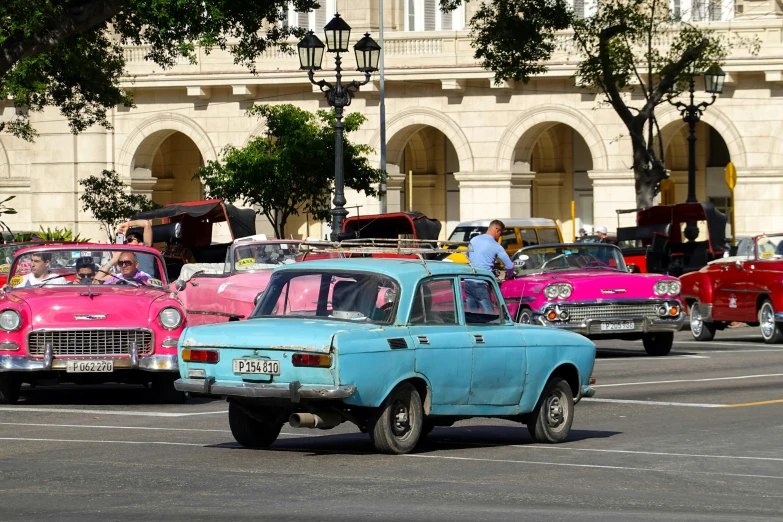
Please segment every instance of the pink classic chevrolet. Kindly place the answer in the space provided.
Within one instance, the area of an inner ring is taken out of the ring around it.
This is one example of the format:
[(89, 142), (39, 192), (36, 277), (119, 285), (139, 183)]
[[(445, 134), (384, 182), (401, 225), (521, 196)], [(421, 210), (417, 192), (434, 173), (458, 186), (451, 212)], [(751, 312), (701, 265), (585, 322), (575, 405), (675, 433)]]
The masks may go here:
[(629, 274), (619, 248), (611, 244), (578, 243), (526, 247), (516, 252), (512, 258), (515, 264), (515, 279), (505, 281), (501, 286), (502, 294), (512, 315), (517, 322), (555, 327), (579, 333), (593, 340), (608, 339), (641, 340), (648, 355), (660, 356), (668, 354), (672, 347), (674, 333), (682, 327), (685, 317), (679, 296), (681, 285), (675, 277), (657, 274)]
[[(115, 245), (82, 244), (65, 246), (54, 245), (26, 248), (17, 252), (10, 269), (8, 283), (0, 292), (0, 404), (17, 402), (22, 383), (45, 385), (66, 382), (90, 384), (113, 382), (150, 384), (165, 402), (182, 402), (186, 396), (174, 389), (173, 382), (178, 374), (177, 345), (185, 320), (182, 304), (175, 294), (167, 289), (166, 275), (160, 254), (152, 248)], [(114, 267), (108, 262), (114, 258)]]

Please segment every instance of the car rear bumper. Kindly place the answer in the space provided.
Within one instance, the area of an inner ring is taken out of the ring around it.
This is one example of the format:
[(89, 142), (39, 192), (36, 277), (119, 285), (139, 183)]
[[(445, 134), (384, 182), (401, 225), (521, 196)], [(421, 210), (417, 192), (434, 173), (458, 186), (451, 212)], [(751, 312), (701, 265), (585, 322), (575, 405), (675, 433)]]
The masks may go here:
[[(622, 337), (634, 334), (661, 332), (677, 332), (683, 327), (686, 316), (682, 311), (677, 317), (670, 319), (653, 319), (648, 317), (634, 316), (609, 317), (590, 319), (578, 323), (560, 322), (552, 322), (545, 320), (543, 316), (537, 317), (537, 324), (566, 330), (581, 334), (589, 337), (598, 336), (605, 338), (613, 336)], [(601, 323), (623, 323), (633, 321), (634, 329), (616, 330), (601, 330)]]
[(317, 400), (342, 399), (350, 397), (356, 393), (356, 386), (344, 386), (302, 385), (297, 381), (287, 384), (265, 383), (253, 383), (222, 381), (215, 381), (213, 377), (205, 379), (179, 379), (175, 381), (174, 386), (179, 391), (198, 393), (217, 396), (233, 396), (255, 398), (289, 399), (293, 402), (299, 402), (299, 399)]
[(127, 357), (123, 358), (105, 357), (54, 358), (49, 355), (42, 358), (35, 358), (24, 356), (2, 355), (0, 359), (0, 372), (19, 371), (27, 372), (61, 370), (65, 372), (68, 360), (112, 360), (114, 370), (136, 370), (156, 372), (170, 372), (178, 371), (178, 360), (176, 355), (153, 355), (140, 358)]

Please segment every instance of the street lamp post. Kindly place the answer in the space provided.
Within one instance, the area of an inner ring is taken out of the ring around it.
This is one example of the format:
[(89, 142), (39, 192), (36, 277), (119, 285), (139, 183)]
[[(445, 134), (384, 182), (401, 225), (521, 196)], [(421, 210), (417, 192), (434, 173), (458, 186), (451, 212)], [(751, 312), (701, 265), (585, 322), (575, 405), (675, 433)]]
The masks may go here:
[(680, 111), (684, 121), (689, 127), (689, 135), (687, 139), (689, 144), (688, 159), (688, 194), (686, 202), (697, 202), (695, 191), (695, 161), (696, 125), (700, 119), (705, 109), (716, 101), (718, 95), (722, 93), (725, 78), (725, 74), (719, 67), (715, 66), (704, 73), (705, 92), (712, 95), (712, 101), (694, 104), (695, 78), (698, 74), (691, 74), (689, 84), (690, 104), (668, 101)]
[(325, 46), (312, 30), (297, 44), (301, 70), (307, 70), (310, 81), (322, 91), (329, 105), (335, 108), (335, 193), (333, 201), (334, 206), (330, 211), (332, 218), (332, 227), (331, 240), (338, 241), (344, 220), (348, 212), (345, 208), (344, 181), (343, 146), (344, 125), (342, 121), (344, 107), (349, 106), (356, 92), (363, 85), (367, 84), (370, 80), (371, 73), (377, 71), (381, 47), (367, 34), (353, 46), (357, 64), (357, 71), (365, 73), (365, 81), (359, 82), (354, 80), (346, 84), (342, 83), (341, 53), (347, 53), (351, 27), (337, 14), (324, 28), (326, 43), (326, 50), (336, 54), (335, 61), (336, 82), (332, 84), (323, 80), (315, 81), (313, 71), (320, 70)]

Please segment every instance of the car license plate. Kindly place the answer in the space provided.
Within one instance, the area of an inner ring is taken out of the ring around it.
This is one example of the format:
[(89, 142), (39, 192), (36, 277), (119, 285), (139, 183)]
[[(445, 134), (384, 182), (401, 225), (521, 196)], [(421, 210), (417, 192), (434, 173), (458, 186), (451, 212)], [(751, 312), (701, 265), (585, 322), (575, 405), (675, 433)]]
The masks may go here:
[(278, 375), (280, 374), (280, 364), (278, 360), (251, 359), (247, 358), (243, 359), (233, 359), (233, 372), (243, 374), (255, 374)]
[(113, 360), (87, 360), (79, 361), (73, 360), (71, 361), (67, 361), (66, 366), (66, 373), (90, 373), (113, 372)]
[(601, 330), (604, 331), (629, 330), (634, 330), (635, 326), (633, 321), (623, 321), (621, 322), (605, 322), (601, 323)]

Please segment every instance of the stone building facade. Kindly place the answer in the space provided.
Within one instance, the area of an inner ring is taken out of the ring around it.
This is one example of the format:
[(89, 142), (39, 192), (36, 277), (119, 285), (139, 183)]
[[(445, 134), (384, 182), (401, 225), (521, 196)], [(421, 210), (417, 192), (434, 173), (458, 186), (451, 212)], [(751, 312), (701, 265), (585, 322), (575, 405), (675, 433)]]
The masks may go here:
[[(618, 117), (597, 95), (575, 85), (576, 57), (567, 33), (560, 36), (564, 45), (552, 59), (548, 72), (523, 85), (508, 82), (495, 86), (491, 73), (477, 65), (466, 26), (475, 2), (447, 16), (435, 9), (435, 0), (385, 0), (385, 93), (389, 211), (413, 208), (443, 221), (446, 234), (460, 221), (498, 217), (550, 217), (558, 221), (566, 239), (581, 226), (605, 225), (611, 230), (634, 219), (632, 213), (618, 217), (614, 210), (635, 206), (630, 140)], [(228, 144), (241, 146), (265, 130), (261, 122), (244, 114), (252, 103), (292, 103), (311, 111), (328, 106), (298, 66), (297, 57), (270, 48), (258, 62), (256, 76), (234, 64), (229, 53), (200, 51), (195, 65), (183, 60), (165, 72), (144, 59), (145, 47), (126, 48), (128, 76), (124, 86), (133, 92), (136, 108), (112, 110), (113, 130), (94, 128), (74, 136), (56, 110), (48, 110), (32, 119), (40, 135), (33, 144), (0, 134), (0, 197), (13, 194), (18, 214), (5, 221), (18, 231), (65, 225), (92, 239), (103, 238), (96, 223), (80, 209), (78, 180), (106, 169), (116, 169), (136, 192), (148, 194), (159, 203), (199, 199), (205, 190), (192, 175), (201, 164), (219, 158), (221, 149)], [(783, 89), (783, 11), (776, 0), (746, 0), (741, 5), (689, 15), (723, 34), (757, 37), (762, 45), (756, 57), (737, 47), (724, 66), (727, 76), (724, 94), (705, 112), (697, 132), (697, 195), (700, 201), (710, 200), (726, 209), (729, 193), (722, 178), (727, 161), (734, 162), (738, 175), (735, 199), (737, 236), (783, 230)], [(366, 30), (378, 37), (378, 0), (327, 0), (319, 13), (289, 13), (288, 22), (319, 29), (337, 8), (354, 29), (352, 42)], [(684, 202), (687, 190), (687, 130), (677, 110), (667, 106), (657, 112), (674, 186), (669, 198)], [(369, 121), (352, 138), (366, 144), (380, 150), (378, 74), (356, 96), (349, 110), (364, 113)], [(288, 224), (289, 235), (323, 235), (327, 229), (302, 217)], [(358, 205), (360, 214), (378, 213), (380, 201), (349, 193), (347, 206)], [(319, 77), (332, 79), (333, 58), (327, 55)], [(0, 107), (6, 117), (17, 110), (8, 99)], [(258, 231), (272, 231), (260, 217)], [(346, 69), (352, 69), (353, 56), (345, 56)], [(590, 3), (577, 4), (589, 16)], [(570, 216), (574, 201), (576, 221)]]

